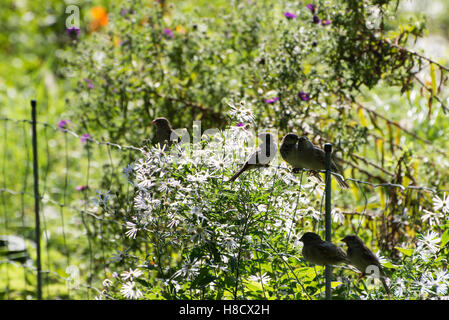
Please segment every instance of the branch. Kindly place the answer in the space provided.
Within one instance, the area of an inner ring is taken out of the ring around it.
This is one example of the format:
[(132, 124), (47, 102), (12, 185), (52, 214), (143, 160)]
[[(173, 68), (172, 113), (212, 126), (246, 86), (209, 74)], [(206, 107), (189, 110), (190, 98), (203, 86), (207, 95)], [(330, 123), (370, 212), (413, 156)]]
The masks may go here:
[(374, 110), (359, 103), (354, 101), (357, 105), (358, 106), (367, 111), (382, 119), (388, 123), (398, 128), (402, 131), (410, 135), (416, 139), (421, 141), (427, 144), (431, 145), (434, 144), (430, 141), (426, 139), (420, 137), (414, 133), (408, 130), (403, 127), (398, 123), (395, 121), (391, 120), (380, 114)]
[(437, 62), (429, 58), (409, 49), (402, 47), (396, 44), (394, 44), (386, 40), (383, 41), (388, 44), (390, 46), (398, 49), (403, 52), (416, 56), (423, 60), (425, 60), (431, 63), (436, 65), (441, 69), (445, 70), (445, 71), (449, 72), (449, 67), (444, 66)]
[(445, 114), (447, 112), (449, 111), (443, 102), (438, 96), (433, 93), (433, 90), (429, 89), (416, 75), (413, 75), (413, 76), (418, 83), (425, 89), (429, 92), (431, 93), (432, 97), (436, 99), (441, 105)]
[(395, 174), (388, 171), (380, 166), (369, 160), (365, 158), (354, 153), (353, 153), (350, 155), (360, 160), (364, 162), (364, 163), (374, 167), (379, 170), (386, 174), (391, 176), (395, 176)]

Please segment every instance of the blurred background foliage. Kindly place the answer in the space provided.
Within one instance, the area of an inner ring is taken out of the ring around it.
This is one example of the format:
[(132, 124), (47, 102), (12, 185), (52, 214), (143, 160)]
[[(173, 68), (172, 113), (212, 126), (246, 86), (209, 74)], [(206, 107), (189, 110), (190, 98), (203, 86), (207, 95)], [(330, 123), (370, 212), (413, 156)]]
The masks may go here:
[[(227, 102), (245, 101), (256, 115), (256, 128), (277, 128), (281, 135), (291, 131), (307, 134), (318, 145), (331, 142), (346, 176), (377, 183), (384, 182), (449, 189), (447, 152), (449, 127), (444, 109), (448, 104), (445, 74), (435, 63), (432, 68), (423, 55), (442, 65), (448, 65), (449, 1), (309, 1), (317, 5), (316, 12), (306, 7), (307, 1), (142, 1), (50, 1), (2, 0), (0, 15), (0, 118), (29, 119), (29, 99), (37, 99), (39, 120), (56, 126), (61, 119), (70, 119), (70, 129), (81, 135), (87, 133), (96, 139), (138, 146), (153, 135), (150, 121), (158, 116), (166, 116), (176, 128), (185, 127), (191, 132), (192, 120), (202, 120), (202, 128), (225, 128), (232, 125), (226, 115)], [(95, 190), (103, 189), (119, 196), (115, 205), (118, 220), (129, 213), (120, 208), (127, 197), (125, 181), (119, 179), (122, 169), (136, 157), (123, 151), (112, 156), (108, 147), (91, 150), (79, 141), (50, 128), (40, 128), (41, 148), (40, 163), (49, 199), (69, 203), (95, 196)], [(29, 132), (29, 127), (3, 122), (0, 140), (2, 174), (0, 187), (32, 193), (30, 146), (23, 137)], [(431, 204), (431, 199), (416, 200), (397, 190), (385, 190), (370, 196), (377, 202), (391, 201), (386, 205), (380, 233), (374, 235), (382, 249), (395, 256), (394, 247), (424, 229), (425, 224), (405, 231), (396, 222), (406, 210)], [(32, 240), (32, 198), (8, 196), (2, 193), (2, 202), (4, 233), (27, 234), (25, 238)], [(47, 251), (52, 261), (62, 261), (54, 270), (63, 277), (67, 263), (59, 258), (62, 244), (68, 234), (55, 232), (58, 236), (46, 238)], [(4, 291), (3, 298), (34, 296), (32, 273), (20, 274), (20, 279), (28, 277), (25, 288)], [(74, 3), (80, 10), (80, 33), (66, 31), (67, 7)], [(363, 207), (363, 199), (354, 192), (354, 198), (336, 193), (338, 206), (355, 212)], [(72, 258), (93, 264), (94, 258), (86, 259), (87, 242), (78, 237), (80, 243), (72, 242)], [(85, 184), (85, 166), (93, 168), (88, 192), (76, 192), (76, 187)], [(71, 238), (76, 238), (83, 222), (74, 218)], [(55, 281), (52, 295), (57, 296), (66, 286)], [(9, 288), (17, 270), (5, 273)], [(108, 250), (118, 250), (124, 243), (117, 241)], [(297, 18), (287, 19), (284, 12), (293, 12)], [(111, 227), (110, 234), (118, 233), (121, 227)], [(61, 220), (55, 218), (51, 224), (56, 228)], [(420, 54), (411, 54), (400, 46)], [(272, 104), (266, 100), (276, 98)], [(355, 203), (360, 207), (347, 207)]]

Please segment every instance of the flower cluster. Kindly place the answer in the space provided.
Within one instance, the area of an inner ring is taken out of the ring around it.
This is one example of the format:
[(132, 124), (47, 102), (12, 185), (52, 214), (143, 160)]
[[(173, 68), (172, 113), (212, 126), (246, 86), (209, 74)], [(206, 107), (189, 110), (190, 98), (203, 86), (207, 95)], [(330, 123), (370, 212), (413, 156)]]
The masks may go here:
[[(200, 291), (188, 290), (202, 282), (202, 288), (210, 295), (216, 294), (213, 289), (231, 276), (240, 277), (249, 285), (255, 281), (264, 285), (271, 281), (271, 277), (265, 272), (258, 270), (254, 249), (258, 247), (268, 247), (268, 243), (278, 243), (282, 250), (298, 250), (298, 226), (306, 221), (320, 222), (319, 202), (313, 199), (322, 195), (322, 187), (317, 188), (317, 183), (311, 180), (304, 184), (287, 169), (275, 165), (246, 173), (234, 184), (226, 181), (255, 148), (253, 132), (242, 127), (234, 126), (226, 130), (203, 135), (200, 143), (175, 145), (170, 149), (157, 145), (142, 153), (142, 157), (126, 170), (128, 178), (137, 191), (134, 200), (135, 215), (124, 221), (126, 227), (125, 236), (135, 241), (152, 238), (155, 244), (152, 255), (157, 266), (161, 284), (174, 296), (182, 296), (188, 293), (194, 296)], [(236, 122), (252, 122), (252, 110), (242, 103), (237, 106), (230, 104), (230, 117)], [(129, 281), (121, 289), (124, 298), (137, 298), (144, 289), (137, 282)], [(264, 249), (269, 254), (266, 260), (277, 259), (276, 252)]]
[(435, 231), (429, 231), (424, 234), (419, 234), (415, 250), (401, 250), (405, 255), (402, 267), (397, 269), (398, 274), (391, 284), (395, 298), (400, 299), (436, 299), (440, 297), (445, 296), (449, 293), (449, 273), (444, 265), (440, 252), (443, 248), (441, 245), (441, 239)]

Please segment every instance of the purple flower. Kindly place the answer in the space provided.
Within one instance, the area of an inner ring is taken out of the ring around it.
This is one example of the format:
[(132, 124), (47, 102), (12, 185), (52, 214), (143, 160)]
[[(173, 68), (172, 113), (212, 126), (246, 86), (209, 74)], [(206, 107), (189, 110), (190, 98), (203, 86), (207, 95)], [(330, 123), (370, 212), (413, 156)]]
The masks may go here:
[(313, 21), (315, 24), (319, 24), (321, 21), (318, 16), (314, 15), (313, 17)]
[(313, 15), (316, 11), (316, 5), (312, 4), (307, 4), (306, 6), (312, 13)]
[(76, 189), (78, 191), (83, 191), (88, 189), (88, 186), (86, 185), (79, 185), (81, 186), (77, 186)]
[(63, 120), (65, 119), (61, 120), (60, 120), (57, 125), (59, 129), (61, 129), (62, 130), (67, 128), (67, 125), (71, 122), (68, 120)]
[(83, 134), (80, 138), (81, 142), (84, 143), (89, 139), (91, 138), (89, 134), (87, 133), (85, 134)]
[(164, 32), (168, 37), (172, 38), (174, 37), (173, 33), (169, 28), (165, 28), (164, 31)]
[(244, 123), (240, 122), (239, 123), (238, 122), (236, 126), (239, 127), (243, 127), (246, 125)]
[(277, 97), (276, 97), (269, 99), (265, 99), (265, 101), (268, 105), (269, 104), (273, 103), (279, 100), (279, 98)]
[(123, 16), (126, 16), (128, 12), (127, 9), (122, 9), (120, 14)]
[(327, 25), (331, 24), (331, 21), (327, 19), (323, 20), (321, 22), (322, 25)]
[(289, 12), (285, 12), (284, 15), (287, 19), (293, 19), (297, 18), (297, 15), (294, 14)]
[(80, 29), (76, 27), (70, 27), (66, 29), (66, 34), (70, 36), (72, 36), (76, 38), (78, 37), (80, 33)]
[(94, 87), (93, 82), (92, 84), (92, 80), (85, 78), (82, 80), (88, 83), (88, 87), (89, 89), (93, 89)]
[(301, 91), (298, 93), (298, 97), (302, 100), (305, 101), (309, 101), (310, 99), (310, 97), (308, 93)]

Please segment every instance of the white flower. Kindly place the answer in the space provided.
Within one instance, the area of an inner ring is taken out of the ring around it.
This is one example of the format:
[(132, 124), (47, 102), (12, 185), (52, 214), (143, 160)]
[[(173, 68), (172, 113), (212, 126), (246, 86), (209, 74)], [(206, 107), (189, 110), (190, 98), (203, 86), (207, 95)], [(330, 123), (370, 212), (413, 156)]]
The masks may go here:
[(345, 217), (344, 216), (344, 215), (339, 208), (334, 208), (336, 209), (332, 210), (331, 215), (333, 219), (334, 223), (344, 224)]
[[(436, 278), (435, 280), (431, 272), (427, 271), (422, 275), (422, 276), (419, 282), (418, 281), (418, 286), (420, 286), (420, 293), (422, 296), (426, 296), (429, 294), (435, 294), (438, 290), (439, 284)], [(443, 288), (446, 289), (446, 287)], [(440, 290), (441, 292), (441, 287)]]
[(143, 296), (142, 292), (139, 289), (135, 288), (135, 284), (136, 285), (134, 281), (130, 281), (123, 284), (123, 285), (120, 291), (125, 298), (130, 299), (137, 299)]
[(234, 238), (229, 236), (223, 239), (221, 245), (225, 246), (227, 249), (232, 250), (236, 249), (238, 246), (238, 245)]
[(95, 296), (94, 300), (103, 300), (103, 298), (106, 292), (106, 290), (101, 290), (103, 291), (100, 291), (98, 296)]
[(109, 279), (105, 279), (103, 282), (103, 286), (106, 287), (110, 287), (112, 285), (112, 281)]
[(126, 228), (129, 230), (124, 234), (129, 238), (136, 239), (137, 233), (139, 229), (135, 226), (137, 225), (133, 223), (128, 221), (127, 223), (126, 221)]
[(309, 207), (303, 212), (304, 216), (310, 217), (310, 218), (315, 220), (318, 221), (320, 220), (320, 217), (321, 213), (313, 208), (314, 207)]
[(167, 227), (171, 228), (175, 228), (179, 225), (180, 221), (175, 215), (170, 215), (169, 217), (170, 221), (167, 226)]
[(398, 297), (399, 298), (404, 297), (404, 296), (407, 292), (407, 290), (405, 285), (405, 281), (401, 278), (397, 278), (395, 281), (394, 291), (393, 292), (394, 296)]
[(210, 236), (213, 233), (200, 223), (199, 225), (195, 226), (190, 228), (189, 231), (192, 235), (192, 241), (197, 242), (202, 242), (207, 241)]
[(187, 257), (181, 269), (176, 272), (173, 276), (173, 278), (175, 278), (179, 276), (189, 279), (194, 278), (198, 273), (199, 272), (198, 261), (196, 258), (192, 260), (190, 257)]
[(442, 214), (434, 212), (429, 211), (425, 209), (423, 209), (424, 214), (425, 213), (422, 217), (422, 221), (426, 221), (428, 220), (429, 225), (432, 226), (439, 225), (440, 221), (439, 219), (444, 217)]
[(136, 278), (140, 277), (143, 273), (144, 272), (138, 269), (132, 270), (130, 267), (129, 271), (125, 271), (121, 273), (121, 276), (123, 280), (127, 280), (130, 279), (131, 281), (135, 278)]
[(427, 231), (426, 235), (422, 235), (422, 239), (418, 241), (418, 248), (416, 249), (426, 248), (432, 252), (432, 253), (436, 253), (439, 249), (439, 245), (438, 244), (441, 240), (436, 232), (432, 231)]
[(253, 123), (254, 121), (254, 117), (253, 113), (250, 109), (246, 107), (244, 101), (240, 102), (238, 106), (236, 106), (231, 103), (227, 103), (230, 108), (230, 109), (229, 113), (230, 117), (235, 119), (238, 121), (245, 123)]
[(256, 282), (260, 282), (261, 284), (266, 285), (271, 279), (272, 278), (265, 273), (264, 274), (260, 276), (259, 274), (248, 277), (248, 280), (251, 281)]
[(436, 195), (434, 196), (433, 201), (433, 207), (434, 211), (439, 211), (440, 209), (443, 213), (444, 214), (449, 214), (449, 197), (446, 197), (446, 193), (443, 194), (443, 199), (440, 198)]

